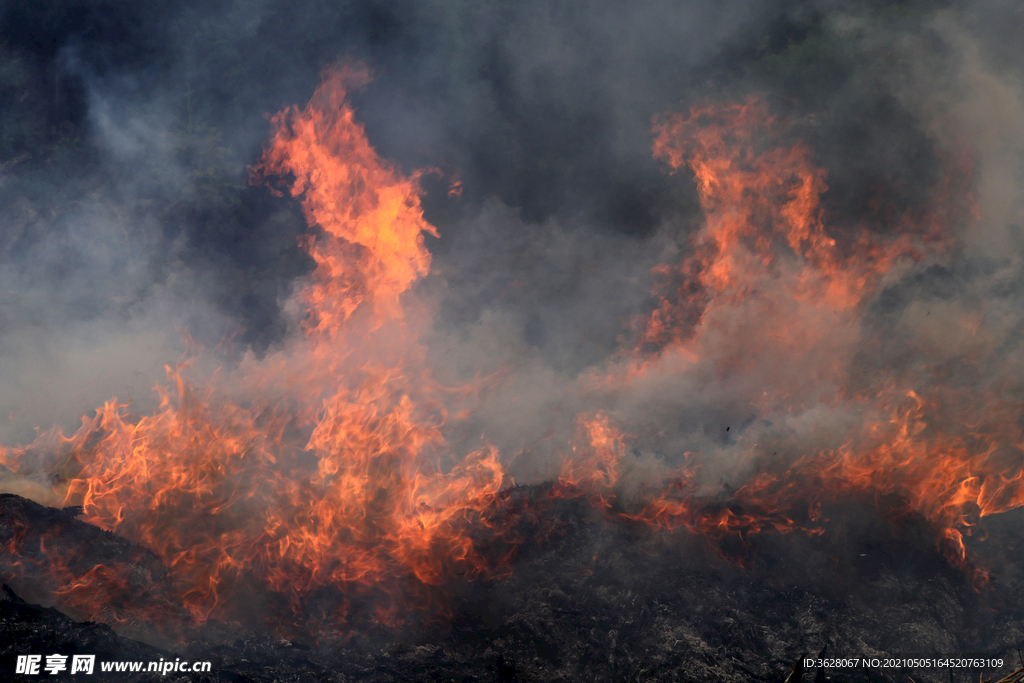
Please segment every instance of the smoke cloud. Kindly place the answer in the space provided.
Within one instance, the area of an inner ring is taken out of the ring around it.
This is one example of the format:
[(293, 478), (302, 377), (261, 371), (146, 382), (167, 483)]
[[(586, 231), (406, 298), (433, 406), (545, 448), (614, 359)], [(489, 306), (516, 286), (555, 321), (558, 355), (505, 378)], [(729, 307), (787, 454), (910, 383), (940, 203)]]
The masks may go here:
[[(425, 215), (441, 235), (427, 240), (433, 268), (414, 293), (431, 311), (418, 328), (432, 372), (445, 383), (483, 382), (470, 417), (456, 425), (469, 450), (480, 436), (499, 448), (517, 482), (556, 477), (578, 415), (602, 411), (631, 435), (626, 486), (659, 480), (695, 452), (703, 456), (705, 486), (740, 484), (753, 468), (839, 447), (867, 418), (857, 403), (834, 398), (872, 385), (874, 376), (916, 387), (943, 385), (1019, 403), (1022, 394), (1021, 125), (1020, 58), (1009, 46), (1023, 21), (1008, 3), (659, 2), (288, 3), (250, 0), (154, 8), (145, 3), (60, 3), (45, 11), (14, 2), (4, 5), (0, 76), (6, 102), (0, 151), (0, 439), (7, 444), (29, 441), (34, 429), (73, 428), (80, 417), (114, 395), (142, 413), (155, 401), (150, 389), (183, 352), (183, 332), (207, 349), (195, 375), (272, 359), (298, 334), (302, 315), (292, 297), (314, 266), (297, 241), (309, 230), (298, 202), (247, 182), (270, 132), (264, 116), (309, 99), (323, 68), (341, 58), (366, 63), (376, 78), (351, 99), (376, 151), (409, 173), (421, 168)], [(788, 356), (784, 345), (763, 350), (764, 319), (748, 307), (721, 312), (696, 364), (670, 352), (652, 360), (646, 372), (609, 388), (605, 378), (624, 373), (645, 317), (658, 306), (656, 265), (685, 262), (706, 219), (690, 168), (673, 169), (652, 154), (653, 118), (713, 101), (740, 102), (756, 94), (789, 126), (781, 136), (804, 141), (825, 179), (821, 219), (839, 242), (858, 231), (885, 236), (933, 206), (951, 159), (966, 149), (976, 214), (953, 225), (953, 246), (891, 269), (850, 324), (837, 325), (818, 310), (792, 309), (795, 328), (820, 339), (806, 356)], [(736, 358), (741, 370), (724, 372), (720, 358)]]

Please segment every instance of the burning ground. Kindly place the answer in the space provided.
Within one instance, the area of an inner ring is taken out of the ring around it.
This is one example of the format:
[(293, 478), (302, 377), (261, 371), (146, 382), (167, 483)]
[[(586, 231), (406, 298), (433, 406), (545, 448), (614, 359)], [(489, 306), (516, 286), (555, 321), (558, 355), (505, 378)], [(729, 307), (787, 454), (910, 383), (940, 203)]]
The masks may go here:
[[(239, 62), (207, 45), (174, 89), (154, 56), (121, 63), (88, 39), (58, 53), (70, 83), (50, 105), (62, 120), (41, 157), (30, 139), (14, 137), (6, 172), (10, 358), (43, 378), (9, 419), (5, 488), (59, 509), (4, 496), (5, 623), (61, 646), (101, 641), (106, 653), (148, 648), (25, 603), (15, 593), (149, 642), (217, 660), (218, 671), (266, 681), (294, 675), (375, 680), (463, 675), (480, 680), (774, 680), (797, 656), (822, 650), (855, 656), (1010, 652), (1022, 642), (1019, 511), (1023, 505), (1018, 126), (1024, 118), (1012, 60), (984, 41), (1020, 18), (967, 5), (832, 8), (793, 3), (745, 16), (646, 5), (613, 22), (597, 4), (581, 15), (554, 9), (546, 17), (476, 14), (420, 16), (407, 7), (365, 16), (367, 31), (394, 32), (390, 49), (352, 39), (305, 43), (352, 52), (320, 71), (307, 103), (282, 106), (260, 128), (231, 108), (261, 102), (260, 93), (225, 97), (207, 69)], [(225, 5), (195, 34), (185, 29), (196, 9), (166, 25), (172, 50), (241, 26), (237, 47), (255, 39), (277, 46), (295, 26), (272, 27), (269, 4), (245, 23)], [(477, 76), (410, 59), (409, 49), (464, 68), (480, 45), (467, 42), (451, 55), (416, 41), (439, 26), (452, 38), (501, 27)], [(103, 377), (71, 369), (50, 423), (82, 411), (82, 420), (16, 438), (44, 405), (63, 365), (82, 358)], [(183, 337), (151, 399), (123, 399), (171, 348), (171, 331)], [(29, 95), (34, 82), (30, 53), (14, 44), (7, 61)], [(588, 46), (616, 23), (624, 34), (607, 63)], [(709, 29), (687, 52), (672, 47), (688, 19)], [(76, 172), (66, 199), (39, 191)], [(445, 96), (491, 122), (469, 126)], [(439, 83), (434, 99), (409, 83), (431, 76)], [(226, 138), (203, 115), (236, 123)], [(896, 673), (845, 671), (837, 681)], [(26, 383), (27, 370), (9, 370), (10, 386)], [(30, 33), (32, 13), (9, 9)], [(78, 404), (113, 384), (91, 408)], [(183, 119), (167, 113), (179, 94)]]

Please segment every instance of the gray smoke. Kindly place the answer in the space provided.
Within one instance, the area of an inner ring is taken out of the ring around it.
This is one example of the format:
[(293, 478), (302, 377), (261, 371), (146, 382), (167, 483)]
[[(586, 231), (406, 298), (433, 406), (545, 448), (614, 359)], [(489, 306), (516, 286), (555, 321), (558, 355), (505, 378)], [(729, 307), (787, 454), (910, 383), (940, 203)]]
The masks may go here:
[[(1022, 35), (1021, 15), (1006, 3), (673, 2), (304, 3), (249, 0), (156, 7), (155, 3), (63, 4), (51, 13), (5, 5), (0, 84), (5, 94), (0, 191), (0, 442), (29, 441), (35, 428), (74, 427), (79, 417), (114, 395), (145, 412), (164, 367), (182, 354), (182, 330), (206, 347), (208, 368), (278, 351), (297, 330), (286, 304), (312, 266), (295, 241), (307, 229), (297, 204), (246, 182), (270, 130), (263, 116), (309, 99), (323, 68), (340, 57), (364, 61), (377, 78), (353, 99), (375, 149), (407, 171), (424, 168), (425, 212), (442, 236), (429, 242), (435, 270), (418, 288), (437, 313), (423, 339), (438, 377), (454, 382), (495, 374), (464, 433), (482, 433), (506, 455), (518, 480), (552, 477), (578, 412), (605, 411), (638, 437), (631, 457), (640, 476), (658, 477), (692, 450), (714, 463), (709, 480), (737, 479), (753, 450), (777, 443), (788, 457), (836, 445), (863, 417), (845, 405), (802, 404), (798, 411), (772, 413), (756, 403), (766, 387), (798, 385), (805, 367), (828, 358), (780, 359), (731, 378), (666, 362), (661, 374), (610, 391), (593, 388), (615, 353), (634, 344), (632, 321), (651, 310), (652, 266), (684, 258), (702, 219), (688, 172), (671, 175), (651, 154), (651, 117), (707, 101), (736, 101), (761, 92), (779, 114), (796, 121), (828, 177), (824, 208), (836, 235), (862, 227), (886, 233), (938, 184), (938, 155), (966, 138), (975, 155), (978, 221), (951, 253), (897, 271), (872, 303), (860, 329), (830, 346), (857, 376), (880, 368), (924, 382), (963, 382), (1018, 398), (1021, 355), (1021, 63), (1009, 44)], [(722, 336), (722, 351), (743, 356), (753, 339)], [(456, 178), (464, 184), (461, 197), (446, 192)], [(857, 353), (868, 339), (882, 341), (868, 353)]]

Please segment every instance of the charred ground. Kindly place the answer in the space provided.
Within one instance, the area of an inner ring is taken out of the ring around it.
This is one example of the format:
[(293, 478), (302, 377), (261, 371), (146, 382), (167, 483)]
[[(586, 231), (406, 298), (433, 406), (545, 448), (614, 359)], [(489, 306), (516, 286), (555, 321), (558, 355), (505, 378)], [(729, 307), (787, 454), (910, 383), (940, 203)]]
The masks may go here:
[[(544, 525), (521, 523), (520, 532), (545, 540), (523, 546), (516, 555), (513, 574), (505, 580), (452, 583), (445, 587), (446, 618), (415, 619), (401, 627), (369, 621), (346, 638), (309, 633), (283, 638), (229, 624), (212, 623), (187, 631), (187, 640), (159, 649), (117, 636), (106, 625), (76, 622), (60, 612), (27, 604), (9, 588), (1, 605), (5, 665), (24, 649), (97, 654), (100, 659), (145, 661), (177, 657), (213, 661), (213, 673), (187, 680), (276, 682), (281, 681), (780, 681), (797, 658), (825, 651), (829, 657), (884, 657), (888, 654), (1011, 656), (1024, 640), (1024, 614), (1019, 573), (996, 574), (989, 583), (975, 587), (935, 549), (934, 529), (913, 518), (896, 527), (879, 518), (868, 503), (832, 508), (823, 535), (754, 536), (709, 547), (707, 540), (611, 522), (583, 499), (552, 499), (544, 486), (516, 488), (501, 502), (516, 514), (529, 504), (545, 508)], [(14, 533), (49, 534), (49, 544), (115, 567), (129, 566), (140, 576), (136, 593), (117, 596), (122, 617), (131, 622), (133, 608), (143, 609), (165, 579), (147, 553), (89, 525), (70, 521), (68, 513), (5, 495), (0, 526), (6, 537)], [(954, 681), (974, 680), (978, 670), (864, 670), (823, 672), (827, 681)], [(1013, 535), (995, 529), (986, 543), (1013, 553)], [(1015, 667), (1009, 658), (1005, 669), (984, 674), (1006, 674)], [(803, 680), (823, 680), (809, 667)], [(116, 680), (157, 680), (120, 674)]]

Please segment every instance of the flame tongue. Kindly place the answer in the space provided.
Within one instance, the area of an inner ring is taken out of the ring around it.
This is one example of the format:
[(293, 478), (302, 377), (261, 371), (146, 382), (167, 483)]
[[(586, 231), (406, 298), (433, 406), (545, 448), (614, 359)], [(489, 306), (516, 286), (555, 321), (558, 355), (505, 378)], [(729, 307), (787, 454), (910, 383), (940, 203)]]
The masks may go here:
[(253, 181), (265, 180), (273, 176), (293, 176), (289, 191), (294, 197), (301, 197), (308, 224), (322, 228), (324, 239), (307, 238), (305, 245), (317, 263), (312, 282), (299, 296), (309, 307), (308, 331), (332, 339), (345, 329), (345, 323), (360, 305), (373, 306), (373, 319), (403, 318), (399, 297), (428, 272), (431, 258), (424, 245), (424, 233), (437, 237), (436, 231), (422, 216), (416, 178), (408, 178), (379, 158), (369, 143), (347, 100), (348, 89), (364, 86), (370, 79), (366, 68), (346, 65), (328, 70), (306, 109), (291, 107), (271, 118), (276, 132), (259, 165), (253, 171)]
[[(747, 513), (718, 509), (695, 496), (696, 468), (679, 473), (676, 486), (657, 495), (629, 518), (669, 528), (682, 527), (707, 536), (809, 527), (793, 520), (814, 520), (824, 503), (854, 497), (893, 497), (899, 502), (891, 514), (918, 513), (938, 528), (946, 552), (957, 564), (967, 564), (961, 533), (980, 517), (1024, 505), (1019, 405), (1000, 399), (997, 389), (955, 390), (934, 382), (934, 368), (925, 362), (916, 373), (880, 366), (870, 377), (851, 376), (855, 357), (867, 358), (880, 343), (863, 330), (868, 308), (885, 277), (899, 266), (942, 253), (953, 241), (957, 228), (972, 221), (968, 163), (950, 154), (946, 176), (933, 191), (933, 213), (902, 218), (890, 231), (845, 231), (842, 243), (830, 234), (823, 219), (819, 196), (827, 189), (822, 171), (814, 167), (804, 144), (772, 146), (781, 137), (782, 123), (770, 116), (764, 103), (752, 98), (743, 105), (711, 106), (664, 117), (656, 126), (655, 155), (665, 159), (674, 170), (687, 166), (694, 174), (707, 222), (693, 239), (691, 255), (678, 264), (655, 269), (659, 306), (646, 319), (628, 373), (610, 375), (605, 384), (638, 383), (683, 364), (682, 376), (706, 382), (708, 365), (717, 377), (771, 378), (752, 404), (760, 413), (783, 424), (811, 411), (832, 407), (860, 417), (842, 445), (805, 454), (781, 472), (763, 471), (738, 487), (733, 498)], [(963, 355), (954, 361), (970, 364), (975, 360)], [(762, 450), (754, 444), (747, 446), (755, 456)]]
[(434, 395), (438, 390), (423, 371), (423, 354), (408, 326), (401, 296), (429, 270), (430, 256), (424, 245), (424, 234), (438, 234), (422, 217), (417, 183), (383, 162), (369, 144), (346, 98), (347, 87), (364, 85), (369, 75), (362, 69), (344, 66), (327, 72), (307, 109), (289, 109), (273, 118), (277, 131), (253, 177), (293, 175), (290, 192), (301, 199), (308, 221), (325, 231), (322, 239), (307, 239), (306, 245), (317, 264), (311, 284), (298, 295), (308, 306), (306, 353), (314, 360), (303, 367), (303, 384), (317, 388), (327, 379), (326, 397), (302, 415), (313, 425), (306, 449), (317, 456), (317, 470), (297, 496), (291, 481), (279, 493), (285, 502), (270, 511), (271, 535), (280, 540), (270, 561), (275, 567), (270, 585), (281, 591), (297, 584), (303, 588), (350, 582), (378, 583), (386, 577), (410, 573), (428, 585), (443, 583), (449, 562), (474, 564), (472, 544), (455, 523), (486, 507), (503, 482), (503, 472), (492, 449), (475, 452), (447, 475), (424, 468), (426, 454), (439, 452), (444, 441), (440, 429), (447, 416)]
[[(686, 115), (668, 115), (656, 123), (655, 156), (666, 159), (674, 171), (687, 166), (694, 173), (706, 221), (693, 240), (692, 255), (676, 265), (662, 265), (655, 270), (660, 306), (646, 319), (640, 341), (640, 350), (670, 349), (693, 357), (713, 359), (719, 366), (740, 366), (771, 362), (787, 362), (796, 354), (827, 354), (830, 362), (802, 362), (803, 367), (838, 379), (858, 338), (862, 303), (874, 295), (881, 277), (900, 262), (917, 258), (941, 245), (940, 236), (903, 231), (889, 237), (862, 231), (840, 246), (823, 223), (820, 197), (827, 188), (824, 172), (813, 165), (809, 149), (804, 144), (776, 145), (784, 127), (759, 99), (751, 99), (743, 105), (698, 107)], [(763, 340), (760, 346), (745, 342), (752, 336)], [(819, 381), (803, 381), (805, 386), (819, 386)], [(724, 342), (723, 337), (737, 338), (739, 342)]]

